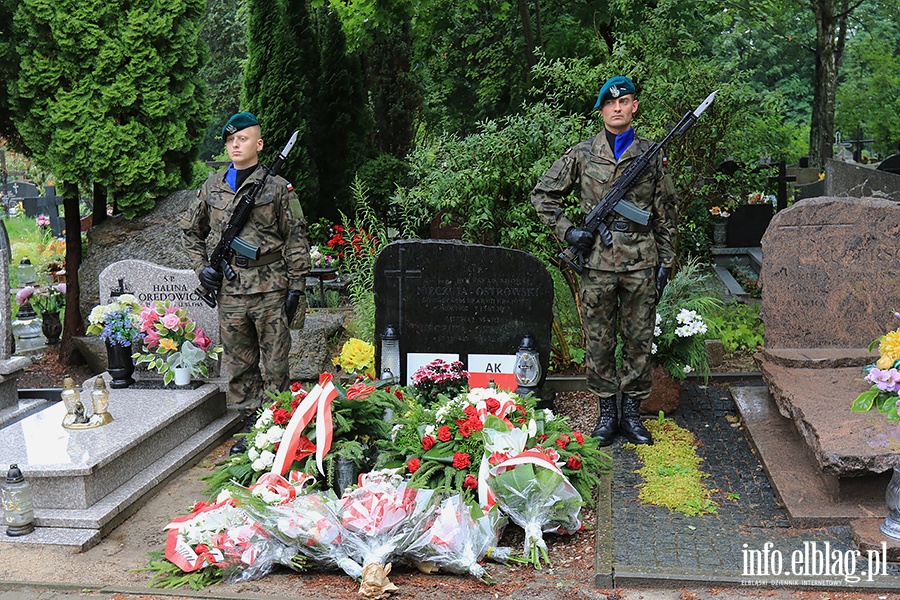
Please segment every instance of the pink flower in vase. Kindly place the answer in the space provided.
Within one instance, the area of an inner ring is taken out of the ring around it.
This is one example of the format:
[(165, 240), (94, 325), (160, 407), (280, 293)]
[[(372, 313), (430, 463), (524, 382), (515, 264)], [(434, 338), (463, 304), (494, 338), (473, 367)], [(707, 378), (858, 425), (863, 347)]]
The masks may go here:
[(148, 349), (154, 349), (159, 345), (160, 341), (159, 334), (155, 329), (150, 329), (152, 330), (147, 331), (144, 338), (144, 342)]
[(168, 313), (162, 318), (162, 322), (164, 326), (168, 329), (173, 330), (177, 328), (181, 323), (180, 317), (176, 314), (172, 313)]
[(195, 329), (195, 338), (193, 342), (196, 345), (205, 352), (207, 351), (211, 343), (211, 339), (207, 337), (202, 329)]
[(141, 320), (140, 329), (141, 333), (146, 333), (154, 328), (154, 324), (158, 321), (159, 315), (151, 308), (145, 308), (138, 314)]
[(29, 285), (24, 287), (15, 294), (16, 302), (21, 306), (31, 298), (35, 291), (34, 286)]

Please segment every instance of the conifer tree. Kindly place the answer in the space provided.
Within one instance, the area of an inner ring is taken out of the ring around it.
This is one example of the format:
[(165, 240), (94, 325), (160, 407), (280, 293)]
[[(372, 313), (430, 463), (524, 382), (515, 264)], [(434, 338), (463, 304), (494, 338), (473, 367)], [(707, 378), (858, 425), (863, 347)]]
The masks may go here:
[(14, 22), (29, 42), (21, 48), (22, 58), (14, 93), (19, 130), (33, 158), (49, 167), (59, 180), (81, 184), (101, 183), (115, 196), (119, 209), (129, 218), (153, 206), (155, 199), (190, 182), (196, 147), (206, 123), (205, 89), (196, 73), (204, 55), (198, 41), (204, 0), (133, 0), (128, 2), (101, 0), (20, 0)]
[(347, 213), (351, 210), (350, 187), (357, 169), (367, 156), (368, 138), (371, 132), (371, 119), (361, 64), (358, 55), (348, 55), (346, 40), (337, 15), (333, 8), (327, 4), (315, 12), (318, 35), (321, 71), (320, 82), (314, 98), (312, 126), (313, 144), (312, 152), (319, 175), (319, 186), (323, 212), (316, 215), (334, 220), (339, 218), (338, 209)]
[[(17, 75), (9, 90), (16, 125), (27, 154), (54, 174), (63, 193), (67, 232), (79, 231), (79, 187), (86, 190), (96, 183), (110, 191), (127, 219), (153, 206), (155, 199), (190, 182), (196, 148), (207, 119), (204, 87), (196, 74), (204, 55), (198, 38), (205, 1), (201, 0), (18, 0), (13, 22), (15, 34), (28, 42), (19, 46), (20, 59)], [(78, 306), (80, 243), (68, 243), (66, 257), (68, 275), (67, 306)], [(78, 311), (67, 311), (60, 353), (62, 362), (77, 360), (71, 338), (83, 330)]]
[(254, 113), (260, 121), (264, 139), (267, 145), (263, 153), (266, 159), (282, 148), (294, 130), (301, 131), (298, 141), (280, 172), (293, 186), (306, 212), (317, 213), (318, 177), (309, 150), (312, 143), (309, 123), (311, 94), (318, 81), (318, 57), (314, 32), (305, 0), (250, 0), (247, 42), (248, 60), (244, 76), (242, 108)]

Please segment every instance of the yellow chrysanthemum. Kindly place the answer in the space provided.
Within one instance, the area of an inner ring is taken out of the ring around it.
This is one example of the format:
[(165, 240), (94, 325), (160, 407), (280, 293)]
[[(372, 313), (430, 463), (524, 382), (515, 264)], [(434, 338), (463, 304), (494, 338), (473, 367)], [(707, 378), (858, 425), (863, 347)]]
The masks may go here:
[(900, 360), (900, 328), (883, 336), (879, 346), (879, 352), (882, 357), (889, 357), (889, 359), (893, 361)]
[(344, 344), (340, 356), (333, 360), (334, 364), (339, 365), (344, 371), (351, 372), (374, 372), (374, 359), (375, 351), (374, 346), (362, 340), (356, 338), (352, 338)]

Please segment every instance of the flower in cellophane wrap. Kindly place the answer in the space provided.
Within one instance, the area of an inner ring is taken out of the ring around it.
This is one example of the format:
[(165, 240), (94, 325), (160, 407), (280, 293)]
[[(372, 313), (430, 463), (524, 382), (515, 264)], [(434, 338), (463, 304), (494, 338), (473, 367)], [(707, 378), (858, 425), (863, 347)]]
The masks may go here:
[(187, 573), (214, 566), (225, 570), (225, 581), (232, 583), (260, 578), (270, 572), (275, 564), (290, 565), (294, 553), (283, 544), (273, 538), (245, 511), (237, 507), (234, 498), (226, 498), (211, 505), (198, 503), (191, 514), (174, 519), (166, 528), (169, 529), (164, 557)]
[(320, 492), (310, 492), (306, 487), (315, 481), (314, 477), (291, 470), (288, 479), (274, 473), (265, 473), (249, 490), (250, 495), (257, 497), (261, 502), (246, 501), (246, 509), (267, 532), (291, 548), (295, 553), (310, 559), (318, 566), (326, 568), (339, 567), (354, 579), (362, 575), (362, 567), (347, 556), (341, 540), (342, 528), (329, 504), (337, 502), (337, 498), (332, 491)]
[(433, 490), (408, 488), (403, 478), (390, 471), (374, 471), (360, 477), (360, 486), (351, 491), (347, 491), (333, 507), (343, 529), (342, 542), (351, 558), (363, 566), (362, 581), (359, 593), (361, 597), (378, 598), (397, 589), (386, 577), (391, 568), (390, 561), (393, 557), (401, 555), (412, 540), (419, 536), (428, 524), (433, 508)]
[(543, 533), (571, 534), (580, 530), (582, 525), (579, 515), (583, 501), (581, 496), (555, 463), (539, 450), (531, 449), (500, 463), (491, 469), (487, 481), (497, 503), (505, 514), (525, 530), (524, 554), (529, 563), (540, 569), (542, 560), (550, 565), (546, 543), (543, 538)]
[(485, 515), (479, 506), (474, 508), (478, 515), (477, 521), (473, 516), (472, 509), (459, 493), (445, 499), (436, 510), (432, 519), (424, 533), (410, 543), (406, 550), (406, 558), (422, 571), (428, 573), (438, 569), (457, 574), (470, 574), (480, 579), (486, 575), (481, 563), (488, 551), (495, 548), (502, 527), (506, 520), (496, 508)]

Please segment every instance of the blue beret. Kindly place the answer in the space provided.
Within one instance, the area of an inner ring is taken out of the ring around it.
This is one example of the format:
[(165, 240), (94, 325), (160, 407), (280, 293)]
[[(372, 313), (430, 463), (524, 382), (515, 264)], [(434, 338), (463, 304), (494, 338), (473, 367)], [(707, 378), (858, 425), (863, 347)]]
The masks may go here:
[(259, 125), (259, 122), (253, 114), (249, 112), (239, 112), (231, 117), (226, 123), (222, 132), (222, 138), (225, 139), (229, 136), (239, 131), (255, 125)]
[(635, 86), (631, 79), (625, 76), (614, 76), (607, 80), (600, 90), (594, 109), (599, 108), (607, 96), (614, 98), (629, 94), (635, 94)]

